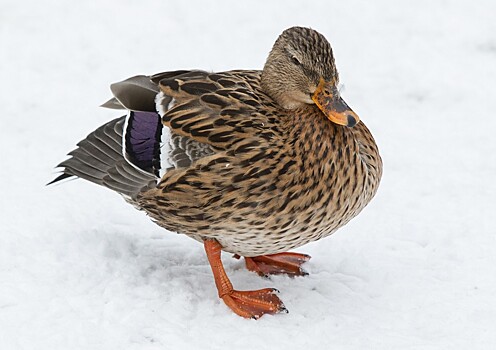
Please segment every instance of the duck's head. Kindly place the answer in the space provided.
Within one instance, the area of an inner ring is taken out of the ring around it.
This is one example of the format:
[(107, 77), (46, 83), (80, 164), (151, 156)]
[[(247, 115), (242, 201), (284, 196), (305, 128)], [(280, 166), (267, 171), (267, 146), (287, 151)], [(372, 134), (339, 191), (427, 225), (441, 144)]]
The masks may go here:
[(344, 101), (340, 96), (337, 86), (339, 79), (331, 47), (329, 43), (323, 35), (312, 29), (301, 27), (293, 27), (284, 31), (276, 41), (268, 57), (262, 73), (262, 87), (266, 93), (276, 101), (282, 108), (290, 110), (316, 104), (328, 119), (337, 124), (352, 127), (359, 122), (359, 118)]

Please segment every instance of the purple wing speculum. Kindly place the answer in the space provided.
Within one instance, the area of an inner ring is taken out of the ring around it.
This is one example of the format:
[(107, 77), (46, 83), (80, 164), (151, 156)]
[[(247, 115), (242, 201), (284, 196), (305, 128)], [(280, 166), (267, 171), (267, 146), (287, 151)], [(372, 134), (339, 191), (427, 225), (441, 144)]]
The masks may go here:
[(162, 133), (162, 124), (160, 116), (154, 112), (130, 111), (126, 125), (124, 137), (124, 148), (127, 160), (137, 167), (146, 172), (151, 173), (158, 177), (160, 169), (160, 144)]

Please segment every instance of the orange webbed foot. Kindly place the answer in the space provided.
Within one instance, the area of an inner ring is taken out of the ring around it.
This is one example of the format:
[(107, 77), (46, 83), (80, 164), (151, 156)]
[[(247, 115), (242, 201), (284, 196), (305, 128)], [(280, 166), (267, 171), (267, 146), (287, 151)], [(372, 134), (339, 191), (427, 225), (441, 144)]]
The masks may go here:
[[(273, 274), (286, 274), (292, 277), (299, 276), (304, 276), (309, 274), (300, 266), (304, 263), (310, 260), (311, 256), (304, 254), (289, 252), (281, 253), (269, 255), (265, 255), (253, 257), (245, 257), (245, 261), (247, 269), (257, 273), (262, 276), (267, 276)], [(236, 259), (240, 257), (235, 255)]]
[(274, 314), (284, 312), (288, 312), (283, 303), (276, 294), (278, 291), (272, 288), (268, 288), (264, 289), (251, 291), (241, 291), (233, 290), (221, 297), (227, 306), (231, 308), (236, 314), (243, 317), (257, 319), (266, 314)]
[(287, 310), (282, 302), (276, 294), (277, 290), (272, 288), (268, 288), (254, 291), (242, 291), (234, 290), (232, 285), (223, 267), (221, 259), (221, 246), (215, 239), (205, 239), (204, 244), (205, 250), (214, 276), (214, 280), (218, 291), (219, 297), (222, 298), (226, 305), (234, 311), (238, 315), (247, 318), (252, 318), (257, 319), (266, 314), (274, 314), (282, 312), (287, 312)]

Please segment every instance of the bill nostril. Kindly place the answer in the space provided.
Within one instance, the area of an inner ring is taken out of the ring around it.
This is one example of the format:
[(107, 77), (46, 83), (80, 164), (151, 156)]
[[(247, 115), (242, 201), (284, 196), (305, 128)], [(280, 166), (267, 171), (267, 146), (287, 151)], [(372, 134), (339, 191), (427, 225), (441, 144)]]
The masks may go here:
[(347, 115), (347, 126), (350, 127), (354, 127), (356, 124), (356, 119), (351, 115)]

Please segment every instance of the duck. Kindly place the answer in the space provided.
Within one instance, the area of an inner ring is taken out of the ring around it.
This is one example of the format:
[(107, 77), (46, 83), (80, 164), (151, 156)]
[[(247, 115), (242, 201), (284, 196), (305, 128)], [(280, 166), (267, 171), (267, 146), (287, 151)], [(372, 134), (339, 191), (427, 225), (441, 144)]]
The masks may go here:
[(101, 106), (121, 111), (122, 116), (107, 122), (92, 132), (57, 166), (61, 172), (50, 184), (71, 178), (81, 178), (119, 193), (126, 201), (145, 213), (157, 224), (168, 231), (185, 235), (203, 244), (213, 275), (219, 298), (236, 314), (242, 317), (257, 319), (267, 314), (275, 314), (288, 311), (275, 288), (246, 291), (233, 288), (220, 257), (222, 252), (233, 253), (235, 258), (243, 258), (248, 269), (262, 276), (285, 274), (294, 277), (308, 274), (301, 266), (311, 259), (308, 255), (289, 251), (311, 242), (329, 236), (360, 213), (376, 194), (382, 174), (382, 162), (377, 145), (370, 131), (342, 98), (339, 89), (339, 78), (331, 45), (323, 35), (314, 29), (303, 27), (292, 27), (283, 31), (274, 43), (262, 70), (235, 70), (220, 72), (209, 72), (201, 70), (178, 70), (149, 75), (138, 75), (111, 85), (113, 97)]

